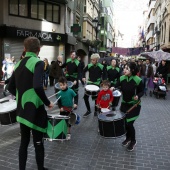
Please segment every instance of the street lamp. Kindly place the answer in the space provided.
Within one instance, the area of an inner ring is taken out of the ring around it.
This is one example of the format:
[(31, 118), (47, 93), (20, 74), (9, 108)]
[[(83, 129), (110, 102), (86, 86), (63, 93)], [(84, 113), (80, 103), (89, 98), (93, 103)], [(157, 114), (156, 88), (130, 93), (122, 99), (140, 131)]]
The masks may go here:
[[(92, 20), (94, 28), (95, 28), (96, 36), (96, 40), (97, 42), (97, 37), (99, 30), (100, 32), (101, 23), (100, 25), (99, 21), (97, 17), (96, 18)], [(96, 50), (95, 50), (97, 53), (97, 44), (96, 46)]]

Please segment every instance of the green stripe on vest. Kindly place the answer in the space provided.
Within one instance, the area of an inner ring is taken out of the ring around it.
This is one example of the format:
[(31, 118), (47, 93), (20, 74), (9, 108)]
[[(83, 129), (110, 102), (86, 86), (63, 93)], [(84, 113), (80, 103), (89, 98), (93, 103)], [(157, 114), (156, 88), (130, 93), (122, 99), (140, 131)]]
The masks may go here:
[(42, 128), (37, 126), (34, 124), (30, 122), (25, 119), (18, 116), (16, 118), (17, 122), (21, 123), (33, 129), (37, 130), (41, 132), (46, 133), (46, 128)]
[(43, 102), (42, 101), (36, 93), (34, 89), (30, 89), (26, 91), (25, 91), (23, 95), (22, 96), (21, 105), (22, 103), (22, 107), (24, 110), (24, 107), (25, 103), (30, 102), (32, 102), (35, 106), (37, 108), (41, 105), (43, 105)]

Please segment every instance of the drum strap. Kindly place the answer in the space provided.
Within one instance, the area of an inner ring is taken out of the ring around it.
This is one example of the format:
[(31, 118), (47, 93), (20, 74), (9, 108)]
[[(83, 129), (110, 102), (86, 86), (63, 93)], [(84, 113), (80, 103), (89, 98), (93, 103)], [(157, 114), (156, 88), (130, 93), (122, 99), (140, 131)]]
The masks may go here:
[(125, 114), (128, 114), (141, 103), (141, 100), (138, 101), (138, 102), (125, 112), (127, 113)]
[(68, 112), (71, 112), (73, 108), (71, 107), (67, 107), (63, 106), (63, 109)]

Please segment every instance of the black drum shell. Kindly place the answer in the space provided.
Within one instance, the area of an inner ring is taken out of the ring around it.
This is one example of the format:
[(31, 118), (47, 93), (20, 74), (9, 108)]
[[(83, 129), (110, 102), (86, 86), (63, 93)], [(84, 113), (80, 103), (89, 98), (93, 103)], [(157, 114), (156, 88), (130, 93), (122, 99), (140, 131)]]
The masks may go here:
[[(103, 113), (98, 115), (98, 122), (99, 128), (99, 132), (102, 137), (109, 138), (115, 138), (123, 136), (126, 134), (125, 123), (125, 114), (120, 112), (119, 112), (115, 115), (114, 116), (114, 112), (106, 112), (108, 113)], [(106, 117), (109, 115), (111, 115), (111, 117)]]
[(120, 98), (120, 96), (114, 96), (114, 97), (112, 104), (113, 108), (114, 107), (118, 106)]
[(5, 113), (0, 113), (0, 121), (1, 125), (9, 125), (15, 123), (16, 123), (16, 108), (15, 110), (9, 111)]

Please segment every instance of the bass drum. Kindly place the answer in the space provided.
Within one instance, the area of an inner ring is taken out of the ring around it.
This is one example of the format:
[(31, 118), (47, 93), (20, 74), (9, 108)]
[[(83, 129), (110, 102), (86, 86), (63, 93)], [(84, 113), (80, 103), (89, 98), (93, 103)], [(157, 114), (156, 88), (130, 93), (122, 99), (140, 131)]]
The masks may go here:
[(121, 111), (114, 111), (116, 112), (111, 111), (109, 112), (102, 113), (98, 115), (99, 131), (100, 135), (105, 138), (115, 138), (119, 137), (124, 136), (126, 132), (125, 125), (125, 114), (120, 112)]
[(16, 123), (16, 111), (17, 105), (16, 100), (8, 99), (7, 97), (5, 98), (0, 100), (0, 121), (1, 125), (13, 125), (11, 124)]
[(51, 141), (56, 140), (62, 140), (60, 141), (66, 140), (67, 133), (68, 121), (69, 117), (67, 116), (60, 115), (56, 114), (52, 114), (48, 115), (48, 120), (47, 131), (45, 135), (44, 134), (44, 139)]

